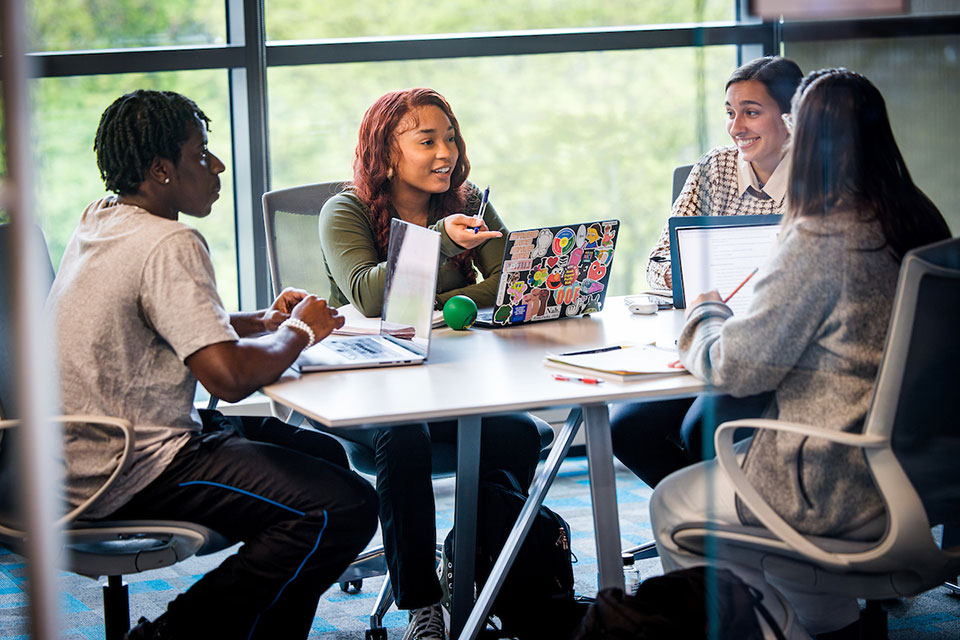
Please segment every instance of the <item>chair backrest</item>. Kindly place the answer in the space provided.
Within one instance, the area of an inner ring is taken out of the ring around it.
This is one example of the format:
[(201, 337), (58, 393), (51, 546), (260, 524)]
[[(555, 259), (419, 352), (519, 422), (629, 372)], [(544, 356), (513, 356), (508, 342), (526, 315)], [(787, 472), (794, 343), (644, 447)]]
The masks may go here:
[[(10, 224), (0, 224), (0, 419), (18, 418), (16, 381), (17, 369), (14, 350), (16, 345), (15, 324), (14, 278), (18, 271), (14, 266), (15, 253), (13, 229)], [(16, 502), (20, 495), (14, 488), (19, 477), (17, 466), (19, 458), (19, 439), (13, 430), (0, 431), (0, 523), (10, 524), (17, 522), (19, 510)], [(43, 288), (39, 295), (46, 295), (53, 280), (54, 272), (42, 231), (35, 226), (31, 236), (43, 258), (41, 265)]]
[[(960, 387), (960, 239), (951, 239), (911, 251), (904, 257), (882, 363), (864, 432), (890, 438), (894, 455), (922, 501), (931, 524), (960, 524), (960, 474), (956, 471), (960, 453), (960, 420), (956, 398)], [(873, 468), (879, 484), (883, 478)]]
[[(0, 419), (9, 419), (17, 416), (15, 383), (16, 379), (16, 372), (14, 348), (16, 343), (14, 332), (15, 316), (13, 278), (17, 271), (14, 264), (15, 256), (13, 230), (10, 224), (0, 224)], [(38, 227), (34, 227), (33, 239), (37, 244), (37, 248), (44, 257), (43, 275), (44, 288), (41, 294), (45, 297), (53, 280), (54, 271), (42, 232)]]
[(675, 167), (673, 175), (671, 206), (676, 200), (680, 193), (687, 178), (693, 167), (693, 164)]
[(318, 222), (321, 208), (327, 200), (342, 190), (345, 182), (326, 182), (270, 191), (263, 194), (262, 199), (269, 269), (274, 296), (285, 287), (293, 286), (304, 289), (321, 297), (328, 297), (330, 290), (329, 276), (325, 266), (319, 239)]

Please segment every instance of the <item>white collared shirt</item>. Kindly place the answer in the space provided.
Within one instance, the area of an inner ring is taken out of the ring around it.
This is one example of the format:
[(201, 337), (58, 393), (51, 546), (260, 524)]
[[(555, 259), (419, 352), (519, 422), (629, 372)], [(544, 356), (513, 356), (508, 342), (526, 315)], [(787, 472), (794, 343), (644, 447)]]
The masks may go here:
[(744, 160), (738, 151), (737, 158), (738, 196), (742, 198), (747, 190), (752, 187), (756, 194), (766, 196), (778, 202), (782, 202), (785, 195), (789, 173), (789, 158), (784, 156), (766, 183), (762, 187), (751, 163)]

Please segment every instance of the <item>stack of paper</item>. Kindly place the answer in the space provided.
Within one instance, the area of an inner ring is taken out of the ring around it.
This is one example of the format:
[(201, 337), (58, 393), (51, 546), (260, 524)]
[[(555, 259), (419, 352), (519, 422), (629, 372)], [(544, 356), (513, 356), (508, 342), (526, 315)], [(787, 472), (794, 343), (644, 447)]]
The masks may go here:
[(676, 365), (678, 355), (675, 350), (666, 349), (649, 344), (617, 346), (564, 354), (547, 355), (544, 364), (556, 368), (583, 373), (588, 371), (598, 376), (622, 380), (630, 380), (642, 377), (683, 373), (685, 369)]

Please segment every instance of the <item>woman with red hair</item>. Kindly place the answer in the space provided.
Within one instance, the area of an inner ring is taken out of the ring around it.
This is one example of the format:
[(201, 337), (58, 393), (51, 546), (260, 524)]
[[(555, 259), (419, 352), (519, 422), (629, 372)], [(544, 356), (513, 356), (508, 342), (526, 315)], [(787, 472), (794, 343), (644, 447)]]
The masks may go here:
[[(335, 306), (351, 303), (369, 318), (380, 315), (386, 272), (386, 258), (391, 219), (397, 217), (408, 222), (432, 228), (442, 234), (441, 257), (436, 300), (439, 309), (452, 295), (467, 295), (481, 307), (493, 305), (503, 252), (505, 227), (489, 203), (481, 220), (474, 218), (482, 197), (476, 186), (466, 181), (470, 167), (459, 125), (447, 101), (433, 89), (419, 88), (387, 93), (370, 106), (362, 120), (354, 164), (354, 182), (324, 205), (320, 220), (320, 237), (331, 286), (330, 303)], [(484, 278), (477, 284), (477, 270)]]
[[(352, 304), (368, 316), (380, 315), (386, 274), (386, 258), (391, 219), (396, 218), (436, 230), (441, 234), (441, 257), (436, 298), (438, 308), (454, 295), (467, 295), (480, 306), (492, 306), (499, 278), (506, 230), (492, 206), (486, 206), (483, 220), (475, 218), (482, 198), (477, 187), (466, 181), (470, 167), (458, 122), (445, 98), (431, 89), (419, 88), (386, 93), (367, 110), (361, 123), (355, 160), (353, 183), (323, 205), (319, 226), (321, 244), (331, 283), (330, 305)], [(353, 431), (349, 437), (374, 449), (382, 530), (388, 568), (397, 607), (411, 610), (411, 621), (403, 640), (442, 640), (445, 635), (440, 603), (442, 591), (436, 572), (436, 541), (435, 510), (431, 477), (431, 443), (456, 441), (456, 420)], [(506, 468), (526, 488), (532, 480), (541, 448), (541, 437), (534, 418), (524, 413), (482, 418), (480, 472)]]

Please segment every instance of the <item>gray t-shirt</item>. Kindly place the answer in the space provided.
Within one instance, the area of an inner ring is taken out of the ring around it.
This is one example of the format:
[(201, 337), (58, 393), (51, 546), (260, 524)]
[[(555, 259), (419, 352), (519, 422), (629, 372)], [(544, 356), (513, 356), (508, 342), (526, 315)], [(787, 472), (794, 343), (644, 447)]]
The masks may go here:
[[(158, 476), (201, 424), (193, 403), (197, 380), (183, 360), (206, 345), (239, 339), (218, 295), (208, 247), (200, 233), (178, 221), (165, 219), (134, 206), (119, 204), (115, 197), (107, 197), (88, 205), (67, 247), (47, 303), (47, 311), (54, 320), (59, 360), (62, 402), (65, 413), (113, 416), (127, 419), (135, 425), (136, 439), (132, 462), (111, 488), (84, 515), (99, 518), (113, 512)], [(92, 495), (115, 468), (124, 443), (118, 429), (83, 423), (72, 423), (65, 426), (66, 494), (71, 509)]]

